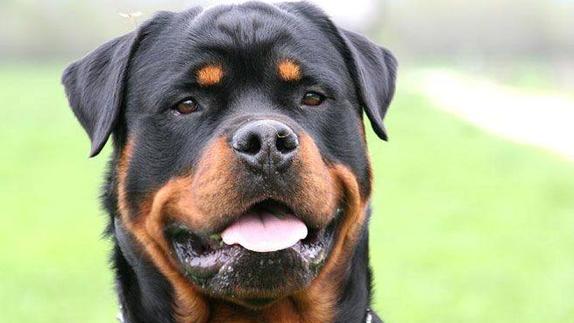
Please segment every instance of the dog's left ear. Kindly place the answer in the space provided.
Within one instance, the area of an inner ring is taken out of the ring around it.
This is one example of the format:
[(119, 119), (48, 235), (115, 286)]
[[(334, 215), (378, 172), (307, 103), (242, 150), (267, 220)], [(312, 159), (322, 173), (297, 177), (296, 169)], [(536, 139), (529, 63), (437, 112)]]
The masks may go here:
[(376, 134), (383, 140), (388, 140), (387, 133), (383, 123), (383, 120), (392, 99), (394, 95), (397, 69), (397, 62), (394, 56), (386, 49), (377, 45), (366, 38), (356, 33), (339, 28), (339, 32), (343, 40), (343, 45), (350, 55), (348, 59), (349, 68), (356, 85), (358, 94), (362, 102), (361, 102)]

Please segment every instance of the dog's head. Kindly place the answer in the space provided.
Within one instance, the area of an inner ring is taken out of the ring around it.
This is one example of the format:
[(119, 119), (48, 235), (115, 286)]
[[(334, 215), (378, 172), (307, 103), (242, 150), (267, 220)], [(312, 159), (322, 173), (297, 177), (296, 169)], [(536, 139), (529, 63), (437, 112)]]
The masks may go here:
[(72, 109), (92, 141), (91, 156), (97, 156), (110, 135), (114, 136), (113, 176), (109, 184), (117, 207), (116, 221), (130, 236), (130, 246), (148, 259), (172, 284), (179, 297), (213, 297), (252, 307), (257, 307), (309, 288), (320, 279), (333, 279), (349, 257), (366, 222), (365, 209), (371, 190), (369, 165), (362, 116), (365, 111), (378, 137), (386, 139), (383, 119), (393, 95), (396, 63), (391, 53), (361, 36), (337, 27), (318, 9), (303, 3), (268, 4), (248, 3), (241, 5), (215, 7), (205, 11), (194, 9), (180, 13), (160, 13), (133, 32), (107, 43), (66, 69), (63, 80)]

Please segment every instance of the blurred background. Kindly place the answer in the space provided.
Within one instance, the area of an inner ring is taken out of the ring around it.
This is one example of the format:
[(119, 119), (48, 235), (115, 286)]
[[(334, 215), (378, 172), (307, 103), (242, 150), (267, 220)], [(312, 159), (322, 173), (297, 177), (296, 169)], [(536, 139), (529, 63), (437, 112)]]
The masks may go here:
[[(366, 34), (395, 53), (400, 63), (397, 94), (386, 119), (391, 141), (383, 143), (370, 134), (369, 143), (375, 171), (374, 216), (371, 226), (371, 257), (375, 275), (375, 307), (387, 322), (502, 322), (574, 322), (574, 0), (493, 0), (471, 1), (437, 0), (375, 0), (317, 1), (339, 24)], [(111, 38), (130, 31), (157, 10), (179, 10), (195, 5), (213, 5), (216, 1), (109, 0), (87, 1), (57, 0), (0, 0), (0, 276), (0, 322), (112, 322), (118, 310), (108, 260), (109, 244), (101, 235), (106, 219), (98, 204), (99, 187), (109, 148), (96, 159), (88, 159), (89, 142), (67, 105), (59, 79), (64, 66)]]

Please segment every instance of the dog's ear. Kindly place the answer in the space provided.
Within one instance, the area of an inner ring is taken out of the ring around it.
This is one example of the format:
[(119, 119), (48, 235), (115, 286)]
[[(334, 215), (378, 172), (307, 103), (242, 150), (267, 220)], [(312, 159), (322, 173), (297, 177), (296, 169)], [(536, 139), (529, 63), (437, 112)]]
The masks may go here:
[(390, 51), (375, 44), (363, 36), (346, 30), (340, 29), (340, 33), (347, 51), (350, 55), (348, 62), (351, 75), (354, 81), (363, 106), (375, 132), (381, 139), (385, 140), (389, 139), (384, 125), (383, 120), (394, 95), (397, 69), (397, 61)]
[(114, 128), (123, 105), (124, 92), (130, 60), (136, 51), (140, 42), (151, 26), (167, 19), (170, 13), (162, 12), (144, 23), (137, 30), (107, 42), (81, 59), (68, 66), (63, 73), (62, 80), (69, 103), (75, 115), (91, 139), (91, 148), (90, 157), (96, 156), (104, 146)]
[(360, 102), (368, 117), (376, 134), (383, 140), (387, 140), (387, 134), (383, 122), (385, 114), (394, 95), (397, 67), (397, 62), (391, 52), (377, 45), (361, 35), (337, 27), (321, 9), (304, 1), (299, 2), (288, 2), (279, 4), (279, 7), (284, 9), (297, 16), (305, 18), (308, 22), (317, 26), (331, 38), (334, 44), (338, 47), (346, 62), (354, 82)]
[(83, 58), (73, 63), (64, 70), (62, 80), (69, 103), (75, 115), (91, 139), (91, 148), (90, 157), (96, 156), (102, 149), (113, 129), (121, 109), (125, 84), (126, 73), (131, 55), (137, 44), (139, 33), (135, 31), (106, 43)]

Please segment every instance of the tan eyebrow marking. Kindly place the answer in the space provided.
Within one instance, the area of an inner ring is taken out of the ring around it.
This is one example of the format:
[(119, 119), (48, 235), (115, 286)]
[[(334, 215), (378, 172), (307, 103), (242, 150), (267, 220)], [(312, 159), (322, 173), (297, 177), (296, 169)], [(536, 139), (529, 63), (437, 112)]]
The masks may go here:
[(224, 73), (222, 66), (218, 64), (208, 64), (198, 70), (196, 74), (198, 84), (201, 86), (208, 86), (215, 85), (221, 82), (223, 77)]
[(282, 59), (277, 66), (279, 75), (282, 80), (287, 81), (297, 81), (301, 79), (301, 70), (300, 66), (296, 62), (291, 59)]

